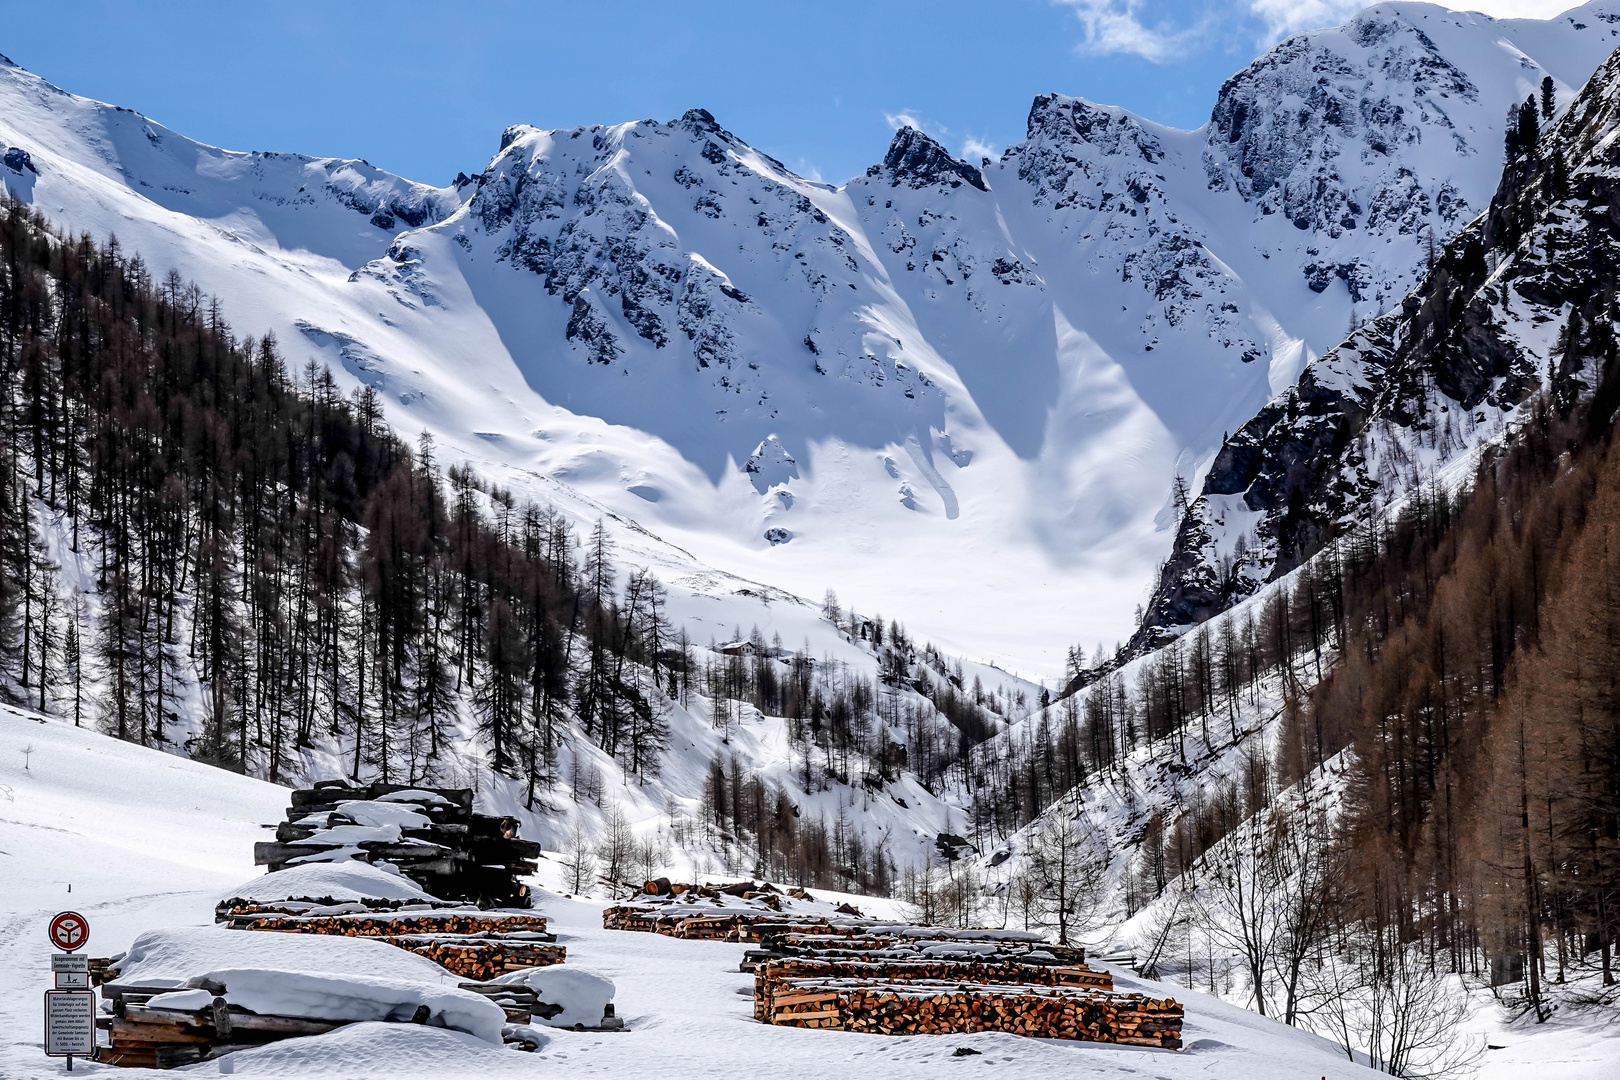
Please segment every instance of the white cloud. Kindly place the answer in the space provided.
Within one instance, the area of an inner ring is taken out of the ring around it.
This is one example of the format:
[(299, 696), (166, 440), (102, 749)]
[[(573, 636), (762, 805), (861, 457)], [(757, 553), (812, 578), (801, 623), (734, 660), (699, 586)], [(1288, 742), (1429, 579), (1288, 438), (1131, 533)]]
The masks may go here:
[(964, 139), (960, 153), (963, 159), (975, 165), (983, 158), (995, 159), (1000, 153), (994, 145), (969, 135)]
[(1458, 10), (1479, 11), (1497, 18), (1523, 18), (1546, 19), (1551, 18), (1577, 6), (1572, 0), (1478, 0), (1474, 2), (1446, 3), (1442, 0), (1443, 6)]
[(1250, 10), (1266, 24), (1266, 40), (1272, 42), (1297, 32), (1342, 24), (1359, 11), (1371, 5), (1362, 0), (1251, 0)]
[(1071, 8), (1083, 27), (1084, 38), (1078, 47), (1080, 52), (1101, 55), (1122, 53), (1135, 55), (1156, 63), (1172, 60), (1186, 53), (1189, 47), (1205, 28), (1208, 19), (1201, 19), (1196, 24), (1178, 26), (1166, 21), (1159, 21), (1149, 25), (1141, 18), (1142, 0), (1053, 0), (1059, 4)]
[(885, 113), (885, 119), (893, 131), (904, 127), (911, 127), (921, 131), (926, 130), (923, 121), (907, 109), (896, 113)]

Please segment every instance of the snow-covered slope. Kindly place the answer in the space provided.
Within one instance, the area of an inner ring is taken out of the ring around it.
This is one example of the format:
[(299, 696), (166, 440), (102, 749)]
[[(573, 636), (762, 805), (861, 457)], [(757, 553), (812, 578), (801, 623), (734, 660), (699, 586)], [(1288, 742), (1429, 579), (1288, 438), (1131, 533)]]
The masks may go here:
[(1195, 484), (1221, 442), (1358, 320), (1377, 314), (1407, 292), (1428, 251), (1485, 206), (1496, 180), (1503, 115), (1550, 74), (1566, 97), (1620, 40), (1609, 0), (1599, 0), (1552, 21), (1500, 21), (1419, 4), (1382, 4), (1338, 28), (1292, 37), (1226, 83), (1204, 128), (1179, 132), (1079, 99), (1044, 94), (1033, 102), (1027, 138), (994, 162), (960, 163), (918, 131), (902, 130), (880, 165), (838, 189), (799, 178), (694, 108), (678, 120), (552, 131), (516, 125), (485, 169), (445, 190), (415, 186), (359, 163), (222, 152), (190, 142), (137, 115), (69, 96), (16, 67), (0, 68), (0, 141), (7, 149), (6, 185), (69, 229), (117, 235), (161, 272), (172, 266), (218, 295), (238, 331), (275, 331), (294, 369), (313, 357), (379, 389), (398, 428), (434, 431), (445, 453), (585, 521), (610, 513), (634, 554), (701, 595), (744, 588), (707, 567), (812, 597), (831, 585), (862, 609), (902, 614), (917, 632), (947, 648), (1055, 674), (1067, 642), (1123, 638), (1154, 566), (1170, 552), (1175, 476)]
[[(548, 1029), (546, 1042), (533, 1056), (493, 1047), (473, 1036), (433, 1026), (358, 1024), (323, 1036), (282, 1042), (193, 1067), (206, 1075), (453, 1077), (502, 1075), (627, 1076), (656, 1071), (683, 1077), (778, 1073), (808, 1078), (839, 1077), (876, 1066), (886, 1077), (937, 1077), (944, 1068), (1053, 1078), (1084, 1072), (1111, 1079), (1137, 1076), (1143, 1068), (1168, 1078), (1239, 1074), (1265, 1080), (1311, 1075), (1345, 1078), (1373, 1075), (1345, 1061), (1330, 1043), (1202, 995), (1116, 973), (1121, 988), (1182, 997), (1187, 1005), (1184, 1052), (987, 1035), (893, 1038), (762, 1026), (752, 1020), (748, 976), (736, 970), (745, 946), (603, 931), (600, 902), (569, 900), (542, 888), (536, 902), (568, 950), (568, 967), (609, 976), (617, 986), (616, 1007), (631, 1031), (617, 1035)], [(143, 931), (194, 927), (180, 935), (198, 945), (211, 935), (236, 933), (212, 927), (213, 903), (253, 876), (250, 845), (284, 809), (286, 790), (55, 722), (0, 708), (0, 1040), (0, 1075), (12, 1080), (61, 1075), (62, 1063), (42, 1056), (39, 995), (49, 982), (49, 951), (44, 929), (53, 911), (72, 906), (91, 920), (91, 955), (112, 955), (128, 948)], [(978, 1049), (981, 1057), (951, 1060), (961, 1044)]]

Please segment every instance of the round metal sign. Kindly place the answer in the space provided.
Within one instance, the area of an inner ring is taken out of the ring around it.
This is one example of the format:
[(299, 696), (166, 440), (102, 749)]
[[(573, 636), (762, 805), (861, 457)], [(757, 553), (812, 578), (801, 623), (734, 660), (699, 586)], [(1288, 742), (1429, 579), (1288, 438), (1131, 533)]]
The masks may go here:
[(58, 914), (50, 921), (48, 935), (52, 943), (65, 952), (71, 952), (86, 944), (89, 935), (88, 922), (82, 915), (71, 911), (65, 911)]

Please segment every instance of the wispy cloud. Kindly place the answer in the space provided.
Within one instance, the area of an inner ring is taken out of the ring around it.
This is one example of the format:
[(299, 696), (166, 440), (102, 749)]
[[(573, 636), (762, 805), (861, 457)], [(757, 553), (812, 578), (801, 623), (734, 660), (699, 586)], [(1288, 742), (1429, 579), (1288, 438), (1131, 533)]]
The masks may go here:
[(799, 157), (789, 165), (791, 171), (802, 178), (819, 183), (824, 182), (823, 175), (817, 166), (807, 158)]
[(1560, 14), (1574, 6), (1573, 0), (1461, 0), (1454, 2), (1440, 1), (1443, 5), (1458, 10), (1478, 11), (1500, 19), (1519, 18), (1548, 19)]
[[(1372, 5), (1368, 0), (1249, 0), (1248, 10), (1265, 25), (1261, 44), (1270, 45), (1292, 33), (1345, 24), (1353, 15)], [(1559, 14), (1572, 5), (1570, 0), (1445, 0), (1440, 0), (1441, 5), (1455, 10), (1476, 11), (1498, 18), (1522, 18), (1545, 19)]]
[(1079, 52), (1097, 55), (1122, 54), (1135, 55), (1156, 63), (1167, 62), (1186, 54), (1201, 35), (1208, 21), (1207, 16), (1191, 23), (1178, 23), (1167, 20), (1148, 21), (1143, 14), (1143, 0), (1052, 0), (1073, 11), (1083, 30), (1084, 37), (1077, 47)]
[(1297, 32), (1342, 24), (1352, 15), (1370, 5), (1366, 0), (1250, 0), (1250, 11), (1265, 24), (1265, 42), (1270, 43)]
[(911, 127), (920, 131), (926, 131), (924, 123), (916, 114), (908, 110), (904, 110), (896, 113), (885, 113), (885, 119), (891, 129), (897, 131), (903, 127)]
[(994, 145), (971, 136), (964, 138), (961, 149), (961, 154), (964, 159), (976, 165), (983, 158), (995, 159), (1000, 152)]

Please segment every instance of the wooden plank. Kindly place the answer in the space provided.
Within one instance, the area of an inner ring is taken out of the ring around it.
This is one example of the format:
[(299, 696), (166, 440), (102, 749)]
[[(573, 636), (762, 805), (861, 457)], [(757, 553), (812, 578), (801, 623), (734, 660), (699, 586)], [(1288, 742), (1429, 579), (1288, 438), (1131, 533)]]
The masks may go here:
[(780, 1012), (776, 1014), (777, 1023), (783, 1020), (791, 1020), (795, 1021), (825, 1018), (835, 1018), (841, 1016), (840, 1009), (832, 1009), (801, 1012)]
[(777, 996), (772, 999), (775, 1006), (780, 1007), (795, 1004), (836, 999), (840, 995), (836, 992), (799, 994), (784, 996)]

